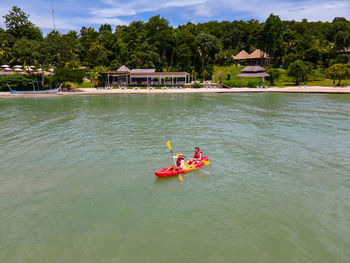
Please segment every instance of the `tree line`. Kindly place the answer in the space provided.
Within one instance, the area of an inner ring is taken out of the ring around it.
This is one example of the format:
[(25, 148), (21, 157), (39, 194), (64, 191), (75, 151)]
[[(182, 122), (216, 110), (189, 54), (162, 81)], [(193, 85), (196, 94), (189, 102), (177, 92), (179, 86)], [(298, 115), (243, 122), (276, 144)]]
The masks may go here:
[(253, 19), (246, 21), (214, 21), (196, 24), (189, 22), (187, 24), (174, 27), (165, 19), (159, 16), (153, 16), (147, 22), (135, 21), (127, 25), (120, 25), (113, 28), (108, 24), (101, 25), (98, 30), (91, 27), (82, 27), (79, 32), (73, 30), (66, 33), (62, 33), (53, 30), (44, 36), (40, 29), (30, 21), (29, 15), (15, 6), (3, 17), (6, 28), (0, 28), (0, 64), (7, 64), (34, 65), (46, 69), (50, 68), (76, 70), (83, 68), (87, 68), (91, 71), (105, 68), (116, 69), (123, 65), (132, 68), (154, 68), (158, 71), (185, 71), (196, 77), (208, 79), (213, 73), (215, 65), (230, 65), (234, 62), (232, 56), (236, 54), (243, 49), (250, 52), (258, 48), (268, 53), (272, 58), (270, 68), (294, 68), (295, 72), (306, 71), (312, 68), (318, 68), (322, 73), (331, 76), (337, 75), (330, 68), (337, 64), (339, 68), (344, 66), (347, 72), (350, 59), (350, 55), (344, 52), (350, 45), (350, 21), (344, 18), (338, 17), (331, 22), (310, 22), (305, 19), (299, 22), (295, 21), (283, 21), (277, 15), (271, 14), (266, 21), (262, 22)]

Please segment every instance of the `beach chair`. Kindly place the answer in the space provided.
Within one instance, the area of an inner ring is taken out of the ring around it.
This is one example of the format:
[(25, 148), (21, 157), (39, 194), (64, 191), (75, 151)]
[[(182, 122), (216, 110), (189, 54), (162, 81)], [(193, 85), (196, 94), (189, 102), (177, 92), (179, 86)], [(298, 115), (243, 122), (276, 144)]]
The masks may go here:
[(215, 89), (218, 87), (214, 86), (212, 87)]
[(211, 86), (208, 88), (212, 89), (214, 87)]
[(306, 84), (305, 86), (304, 84), (304, 88), (307, 88)]
[(204, 87), (207, 89), (210, 87), (206, 86)]
[(182, 89), (184, 87), (180, 86), (179, 89)]
[(265, 89), (269, 88), (267, 87), (269, 86), (265, 86)]

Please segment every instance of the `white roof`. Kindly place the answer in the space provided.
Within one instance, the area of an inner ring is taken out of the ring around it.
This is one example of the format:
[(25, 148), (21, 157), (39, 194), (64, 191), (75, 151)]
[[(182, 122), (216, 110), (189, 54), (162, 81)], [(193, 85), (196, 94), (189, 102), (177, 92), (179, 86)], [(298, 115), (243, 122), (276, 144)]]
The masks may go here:
[(154, 73), (155, 71), (155, 69), (133, 69), (129, 72), (134, 73)]

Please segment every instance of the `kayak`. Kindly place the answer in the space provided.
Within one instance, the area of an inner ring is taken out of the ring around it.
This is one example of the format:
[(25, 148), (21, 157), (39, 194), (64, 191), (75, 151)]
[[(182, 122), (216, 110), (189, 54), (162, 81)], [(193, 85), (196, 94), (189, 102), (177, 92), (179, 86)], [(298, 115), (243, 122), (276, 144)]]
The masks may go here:
[[(158, 177), (167, 177), (185, 173), (197, 169), (203, 165), (205, 164), (201, 161), (197, 161), (190, 165), (186, 163), (185, 164), (183, 168), (179, 170), (170, 170), (170, 169), (172, 166), (167, 167), (160, 170), (155, 171), (155, 175)], [(203, 161), (209, 161), (208, 157), (206, 155), (204, 158), (203, 156)]]

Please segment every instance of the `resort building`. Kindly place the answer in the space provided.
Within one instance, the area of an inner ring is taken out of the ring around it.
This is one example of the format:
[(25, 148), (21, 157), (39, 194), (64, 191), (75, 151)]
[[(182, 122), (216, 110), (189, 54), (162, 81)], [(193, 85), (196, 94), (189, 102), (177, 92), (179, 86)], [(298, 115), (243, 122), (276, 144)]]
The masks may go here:
[(250, 54), (248, 53), (244, 50), (240, 51), (236, 56), (233, 56), (234, 61), (238, 62), (247, 61), (249, 66), (264, 66), (268, 64), (270, 60), (270, 58), (267, 53), (264, 52), (259, 49), (256, 49), (255, 51)]
[(248, 77), (257, 77), (262, 78), (262, 82), (264, 82), (265, 77), (271, 76), (267, 73), (266, 73), (264, 68), (259, 66), (248, 66), (242, 69), (242, 73), (238, 74), (237, 77), (245, 78)]
[(108, 85), (119, 86), (136, 86), (134, 85), (142, 86), (146, 86), (151, 85), (155, 86), (160, 85), (173, 85), (177, 86), (184, 85), (190, 81), (190, 74), (186, 72), (156, 72), (155, 69), (130, 69), (123, 65), (118, 70), (114, 71), (106, 71), (101, 73), (106, 75), (106, 81)]

